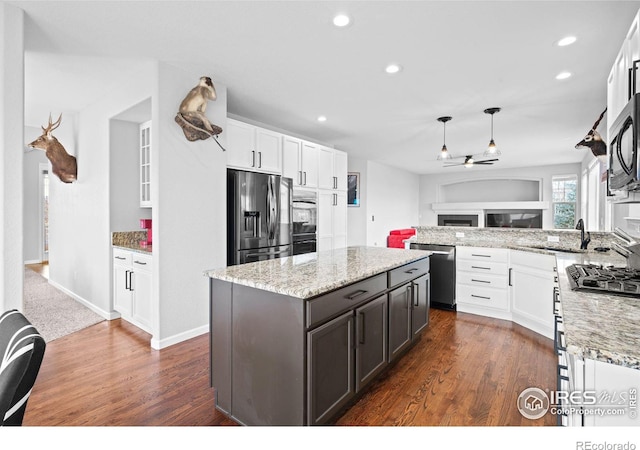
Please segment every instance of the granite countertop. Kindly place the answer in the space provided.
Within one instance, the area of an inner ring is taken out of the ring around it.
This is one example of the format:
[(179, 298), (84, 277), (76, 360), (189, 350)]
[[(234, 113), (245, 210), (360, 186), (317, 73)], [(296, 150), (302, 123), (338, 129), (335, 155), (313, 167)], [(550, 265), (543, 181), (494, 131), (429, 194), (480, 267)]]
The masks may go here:
[[(598, 245), (590, 245), (591, 249), (583, 250), (576, 247), (575, 242), (567, 243), (548, 243), (540, 240), (528, 241), (526, 232), (496, 233), (488, 232), (486, 240), (479, 235), (474, 238), (456, 239), (446, 235), (442, 242), (437, 236), (422, 236), (412, 242), (446, 245), (503, 248), (556, 256), (561, 304), (567, 351), (579, 357), (640, 369), (640, 298), (585, 290), (572, 290), (565, 268), (572, 264), (592, 264), (621, 267), (626, 266), (626, 259), (614, 251), (600, 252), (594, 250)], [(559, 234), (556, 230), (548, 234)], [(606, 241), (602, 241), (603, 245), (608, 246)]]
[(146, 241), (147, 237), (147, 230), (141, 231), (112, 232), (112, 246), (118, 248), (139, 252), (145, 254), (152, 254), (152, 245), (140, 245), (140, 241)]
[(308, 299), (372, 276), (432, 255), (429, 251), (374, 247), (349, 247), (342, 249), (299, 255), (205, 271), (205, 275), (212, 278), (243, 285), (302, 299)]
[(125, 243), (123, 244), (117, 245), (113, 245), (113, 247), (128, 250), (134, 251), (145, 254), (152, 254), (152, 246), (150, 245), (146, 246), (142, 246), (138, 243)]

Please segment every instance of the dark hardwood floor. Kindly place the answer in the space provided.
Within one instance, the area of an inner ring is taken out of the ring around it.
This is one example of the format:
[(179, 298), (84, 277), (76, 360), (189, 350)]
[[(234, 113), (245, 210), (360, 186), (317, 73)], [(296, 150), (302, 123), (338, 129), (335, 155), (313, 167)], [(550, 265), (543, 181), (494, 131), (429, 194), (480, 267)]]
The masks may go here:
[[(468, 314), (431, 310), (431, 324), (417, 344), (337, 420), (337, 425), (470, 425), (554, 425), (555, 419), (549, 414), (535, 421), (522, 418), (516, 407), (516, 399), (523, 389), (532, 386), (551, 389), (555, 387), (555, 360), (552, 341), (512, 323)], [(149, 347), (149, 335), (124, 321), (103, 322), (49, 343), (37, 381), (30, 398), (24, 420), (24, 426), (90, 426), (143, 425), (166, 426), (235, 425), (214, 409), (214, 392), (209, 386), (209, 343), (207, 334), (156, 352)]]

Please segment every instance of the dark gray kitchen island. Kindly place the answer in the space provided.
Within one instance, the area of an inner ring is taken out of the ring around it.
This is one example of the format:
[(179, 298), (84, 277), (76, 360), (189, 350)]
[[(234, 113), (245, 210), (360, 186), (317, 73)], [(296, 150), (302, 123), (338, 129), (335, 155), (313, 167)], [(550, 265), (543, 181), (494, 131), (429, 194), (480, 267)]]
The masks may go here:
[(351, 247), (325, 252), (312, 253), (212, 270), (205, 273), (210, 279), (211, 386), (215, 389), (217, 409), (243, 425), (312, 425), (329, 423), (363, 391), (367, 385), (409, 348), (428, 324), (429, 312), (429, 251), (372, 247)]

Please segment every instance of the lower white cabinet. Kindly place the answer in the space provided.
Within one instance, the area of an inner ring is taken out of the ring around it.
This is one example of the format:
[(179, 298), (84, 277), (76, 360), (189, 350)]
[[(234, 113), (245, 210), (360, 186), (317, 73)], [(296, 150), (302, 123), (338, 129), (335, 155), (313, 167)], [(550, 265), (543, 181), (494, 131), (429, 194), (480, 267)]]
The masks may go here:
[(549, 300), (557, 281), (555, 269), (555, 256), (551, 255), (536, 254), (530, 252), (511, 250), (510, 255), (509, 280), (512, 320), (517, 323), (553, 340), (553, 311), (552, 304)]
[(151, 333), (152, 299), (152, 256), (137, 252), (113, 248), (113, 308), (120, 313), (122, 318), (147, 332)]
[(456, 302), (458, 311), (488, 316), (503, 319), (509, 319), (508, 263), (509, 259), (509, 249), (467, 247), (456, 247)]

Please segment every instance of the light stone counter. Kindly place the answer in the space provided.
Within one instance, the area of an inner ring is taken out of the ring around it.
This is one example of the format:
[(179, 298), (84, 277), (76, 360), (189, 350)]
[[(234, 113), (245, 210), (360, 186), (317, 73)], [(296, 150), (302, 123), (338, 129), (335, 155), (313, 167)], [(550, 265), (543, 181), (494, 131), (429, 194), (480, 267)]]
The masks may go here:
[[(591, 264), (621, 267), (626, 266), (626, 260), (614, 251), (600, 252), (592, 250), (599, 246), (610, 247), (615, 238), (611, 238), (611, 233), (591, 233), (592, 239), (588, 250), (579, 250), (579, 233), (575, 230), (534, 230), (469, 228), (455, 227), (417, 227), (417, 238), (412, 242), (460, 246), (504, 248), (538, 253), (555, 255), (557, 266), (566, 342), (568, 352), (579, 357), (640, 369), (640, 298), (585, 290), (571, 290), (565, 267), (574, 264)], [(548, 235), (559, 236), (561, 242), (555, 243), (546, 241)], [(455, 231), (465, 233), (464, 238), (455, 238)], [(557, 251), (549, 249), (555, 247)]]
[(374, 247), (349, 247), (342, 249), (306, 254), (245, 264), (206, 271), (205, 275), (217, 279), (302, 299), (311, 298), (392, 269), (432, 255), (429, 251)]

